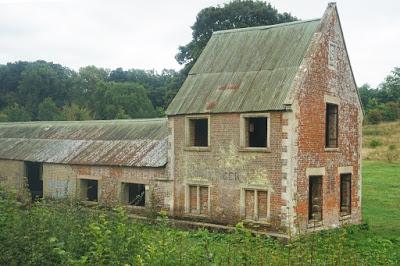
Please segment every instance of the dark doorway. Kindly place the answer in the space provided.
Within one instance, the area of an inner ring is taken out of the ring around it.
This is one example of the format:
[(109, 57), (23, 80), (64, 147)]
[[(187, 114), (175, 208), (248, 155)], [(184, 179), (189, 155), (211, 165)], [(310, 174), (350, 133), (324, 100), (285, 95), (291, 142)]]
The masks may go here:
[(42, 198), (43, 196), (43, 188), (42, 169), (42, 165), (41, 163), (31, 162), (25, 162), (25, 170), (26, 176), (28, 180), (28, 188), (31, 194), (32, 200), (36, 200)]
[(309, 221), (321, 221), (322, 219), (323, 200), (322, 195), (323, 195), (322, 190), (322, 176), (310, 176), (309, 179)]
[(340, 212), (341, 216), (350, 215), (351, 213), (351, 174), (341, 174), (340, 177)]
[(81, 182), (81, 192), (82, 198), (83, 200), (92, 201), (98, 201), (98, 181), (96, 180), (86, 179), (82, 179)]

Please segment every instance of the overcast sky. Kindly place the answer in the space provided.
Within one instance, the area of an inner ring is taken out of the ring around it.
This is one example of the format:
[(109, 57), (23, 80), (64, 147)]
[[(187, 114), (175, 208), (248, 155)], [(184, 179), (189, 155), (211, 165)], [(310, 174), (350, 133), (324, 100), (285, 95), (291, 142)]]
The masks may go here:
[[(183, 45), (191, 41), (191, 28), (200, 9), (213, 5), (222, 4), (227, 1), (215, 0), (79, 0), (0, 0), (0, 64), (21, 60), (31, 61), (41, 59), (61, 64), (77, 70), (83, 66), (92, 65), (113, 69), (118, 67), (162, 70), (164, 68), (180, 69), (174, 58), (179, 45)], [(337, 3), (346, 41), (356, 80), (358, 84), (368, 83), (374, 86), (378, 85), (395, 66), (400, 66), (400, 0), (365, 1), (361, 0), (338, 0)], [(329, 1), (319, 0), (270, 0), (271, 4), (281, 12), (289, 12), (301, 19), (308, 19), (321, 17)]]

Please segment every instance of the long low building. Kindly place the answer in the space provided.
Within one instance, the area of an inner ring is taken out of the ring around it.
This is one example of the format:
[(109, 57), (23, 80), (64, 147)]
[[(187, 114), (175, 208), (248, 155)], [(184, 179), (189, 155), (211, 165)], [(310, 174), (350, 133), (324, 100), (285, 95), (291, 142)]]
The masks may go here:
[(337, 227), (347, 223), (359, 223), (361, 219), (361, 153), (363, 112), (345, 44), (336, 5), (331, 2), (321, 19), (214, 32), (184, 83), (166, 111), (167, 118), (157, 119), (110, 121), (9, 123), (0, 124), (0, 177), (11, 186), (22, 187), (26, 176), (32, 197), (64, 198), (69, 197), (109, 205), (121, 203), (138, 212), (166, 210), (172, 217), (218, 224), (234, 224), (242, 222), (272, 231), (293, 234), (310, 230)]
[[(87, 201), (98, 201), (105, 204), (122, 203), (135, 207), (139, 210), (151, 204), (158, 208), (169, 210), (169, 201), (167, 195), (171, 191), (172, 185), (166, 174), (168, 136), (166, 119), (124, 120), (71, 122), (38, 122), (4, 123), (0, 124), (0, 175), (11, 185), (18, 188), (23, 187), (25, 177), (33, 197), (44, 197), (57, 199), (71, 197)], [(163, 195), (162, 200), (158, 200), (153, 191), (157, 191), (157, 195)]]

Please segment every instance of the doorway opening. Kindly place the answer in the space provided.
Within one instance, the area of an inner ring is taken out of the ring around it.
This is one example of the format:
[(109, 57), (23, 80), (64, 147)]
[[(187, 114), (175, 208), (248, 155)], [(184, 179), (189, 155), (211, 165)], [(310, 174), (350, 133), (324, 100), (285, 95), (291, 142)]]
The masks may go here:
[(33, 201), (39, 199), (43, 197), (43, 183), (42, 174), (43, 170), (42, 163), (32, 162), (25, 162), (25, 173), (28, 180), (28, 188), (29, 190)]

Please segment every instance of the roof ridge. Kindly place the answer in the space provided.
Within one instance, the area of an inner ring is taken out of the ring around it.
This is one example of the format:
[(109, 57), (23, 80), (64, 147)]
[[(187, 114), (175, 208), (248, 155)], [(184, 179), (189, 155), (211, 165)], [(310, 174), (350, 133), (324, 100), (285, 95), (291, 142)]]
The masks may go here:
[(261, 26), (249, 27), (239, 28), (224, 30), (217, 31), (213, 32), (213, 35), (217, 35), (230, 33), (239, 32), (251, 31), (258, 30), (263, 30), (273, 28), (289, 26), (299, 24), (317, 21), (319, 21), (322, 19), (320, 18), (314, 18), (316, 19), (303, 20), (295, 21), (291, 22), (281, 23), (270, 25)]
[(102, 120), (92, 120), (72, 121), (59, 121), (61, 120), (53, 121), (34, 121), (14, 122), (0, 122), (0, 127), (6, 125), (27, 125), (31, 124), (35, 125), (40, 124), (59, 124), (72, 123), (70, 124), (87, 123), (111, 123), (138, 122), (145, 122), (158, 121), (162, 121), (167, 119), (166, 117), (163, 117), (159, 118), (147, 118), (127, 119), (122, 119)]

